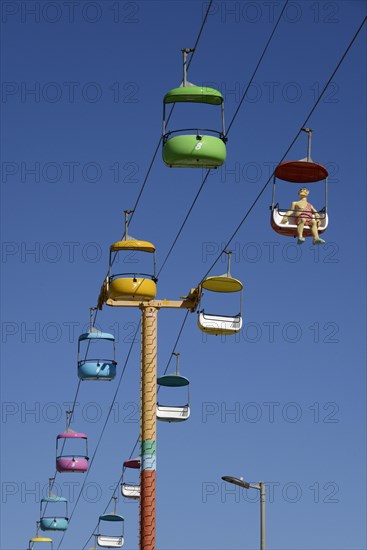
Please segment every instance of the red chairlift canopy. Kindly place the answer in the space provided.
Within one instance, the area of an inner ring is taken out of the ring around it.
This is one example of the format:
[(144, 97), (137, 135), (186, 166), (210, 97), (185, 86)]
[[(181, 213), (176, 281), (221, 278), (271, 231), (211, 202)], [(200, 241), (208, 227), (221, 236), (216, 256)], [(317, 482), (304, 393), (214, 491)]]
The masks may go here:
[(123, 466), (125, 468), (141, 469), (140, 468), (141, 463), (140, 458), (134, 458), (136, 459), (131, 459), (124, 461)]
[(297, 183), (311, 183), (326, 179), (328, 172), (326, 168), (322, 165), (311, 161), (303, 160), (299, 160), (297, 161), (290, 161), (284, 162), (278, 165), (274, 173), (277, 178), (285, 181)]

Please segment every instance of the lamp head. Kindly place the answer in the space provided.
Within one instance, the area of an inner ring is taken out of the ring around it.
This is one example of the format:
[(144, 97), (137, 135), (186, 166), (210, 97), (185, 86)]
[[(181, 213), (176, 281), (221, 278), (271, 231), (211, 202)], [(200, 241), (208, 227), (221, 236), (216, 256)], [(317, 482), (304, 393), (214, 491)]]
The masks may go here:
[(251, 485), (242, 478), (243, 477), (238, 478), (231, 476), (222, 476), (222, 479), (227, 482), (237, 485), (243, 488), (249, 488), (250, 486)]

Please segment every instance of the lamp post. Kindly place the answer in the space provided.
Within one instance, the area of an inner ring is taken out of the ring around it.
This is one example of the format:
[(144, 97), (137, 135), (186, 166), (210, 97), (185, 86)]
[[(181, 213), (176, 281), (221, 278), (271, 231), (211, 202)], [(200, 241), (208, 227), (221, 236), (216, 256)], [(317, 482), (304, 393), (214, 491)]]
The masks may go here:
[(265, 498), (266, 490), (264, 482), (260, 482), (256, 485), (253, 485), (247, 482), (242, 478), (237, 478), (230, 476), (222, 476), (222, 479), (227, 482), (234, 484), (246, 489), (250, 488), (260, 490), (260, 550), (266, 550), (266, 537), (265, 514)]

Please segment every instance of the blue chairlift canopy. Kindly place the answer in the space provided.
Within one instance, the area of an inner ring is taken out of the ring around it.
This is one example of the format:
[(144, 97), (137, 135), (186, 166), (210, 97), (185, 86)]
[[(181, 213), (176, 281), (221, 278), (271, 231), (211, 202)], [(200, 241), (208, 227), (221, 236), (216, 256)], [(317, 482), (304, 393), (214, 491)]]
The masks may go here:
[(80, 341), (94, 339), (100, 339), (113, 341), (116, 339), (115, 338), (112, 334), (106, 333), (99, 331), (95, 331), (90, 332), (81, 334), (78, 339)]

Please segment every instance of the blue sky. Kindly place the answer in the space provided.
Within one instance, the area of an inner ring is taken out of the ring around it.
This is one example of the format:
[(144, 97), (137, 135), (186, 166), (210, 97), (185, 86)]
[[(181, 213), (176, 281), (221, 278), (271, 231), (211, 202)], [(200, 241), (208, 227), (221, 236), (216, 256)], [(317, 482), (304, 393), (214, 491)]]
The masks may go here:
[[(251, 482), (267, 482), (267, 546), (273, 550), (365, 550), (365, 470), (366, 418), (365, 349), (366, 61), (366, 29), (363, 28), (308, 123), (313, 130), (312, 158), (329, 167), (329, 226), (324, 247), (313, 247), (309, 239), (302, 247), (272, 231), (269, 221), (270, 184), (233, 240), (232, 273), (244, 283), (244, 325), (240, 334), (226, 338), (205, 336), (197, 329), (196, 314), (190, 314), (176, 350), (181, 353), (181, 371), (191, 381), (191, 417), (180, 425), (158, 425), (157, 464), (157, 548), (164, 550), (251, 550), (259, 547), (259, 494), (222, 484), (221, 475), (243, 476)], [(56, 436), (64, 429), (64, 412), (74, 399), (78, 382), (76, 367), (78, 335), (84, 331), (108, 267), (108, 249), (123, 233), (123, 211), (134, 206), (160, 137), (163, 95), (181, 82), (181, 47), (193, 47), (207, 7), (207, 2), (105, 2), (2, 1), (2, 371), (2, 484), (1, 549), (25, 549), (39, 515), (39, 501), (54, 470)], [(176, 299), (198, 283), (210, 267), (293, 140), (365, 16), (365, 2), (290, 2), (230, 131), (225, 167), (211, 173), (159, 278), (158, 297)], [(103, 307), (96, 324), (117, 336), (118, 373), (115, 382), (81, 384), (72, 427), (88, 434), (91, 455), (100, 437), (131, 344), (132, 350), (100, 446), (78, 502), (84, 476), (57, 474), (57, 490), (68, 499), (73, 516), (64, 539), (55, 534), (55, 549), (76, 550), (85, 546), (121, 475), (122, 462), (129, 457), (139, 433), (139, 341), (132, 342), (140, 318), (137, 310)], [(190, 82), (212, 85), (222, 91), (229, 124), (279, 15), (282, 2), (230, 2), (213, 3), (188, 74)], [(159, 269), (193, 201), (204, 175), (200, 170), (166, 169), (159, 151), (131, 223), (130, 234), (156, 244)], [(164, 372), (183, 320), (181, 311), (159, 312), (158, 373)], [(120, 500), (117, 508), (125, 518), (126, 549), (138, 548), (138, 504)], [(287, 207), (295, 199), (298, 186), (279, 184), (279, 196)], [(306, 136), (302, 133), (286, 158), (299, 159), (306, 155)], [(323, 206), (323, 186), (313, 184), (309, 200), (317, 207)], [(188, 115), (181, 104), (171, 118), (171, 128), (178, 128)], [(219, 114), (214, 107), (204, 114), (219, 124)], [(226, 265), (219, 260), (212, 273), (223, 273)]]

